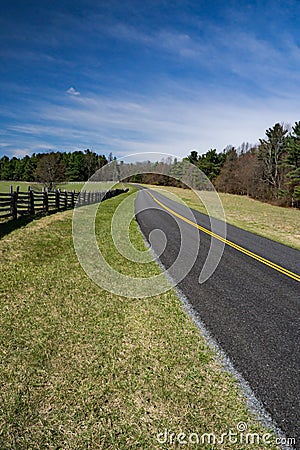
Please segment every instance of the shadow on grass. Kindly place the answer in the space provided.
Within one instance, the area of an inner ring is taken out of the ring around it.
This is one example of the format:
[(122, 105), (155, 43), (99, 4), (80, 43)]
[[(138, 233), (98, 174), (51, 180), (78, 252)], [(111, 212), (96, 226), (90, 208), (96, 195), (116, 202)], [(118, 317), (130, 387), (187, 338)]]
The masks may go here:
[(15, 230), (23, 227), (34, 220), (37, 220), (43, 217), (49, 216), (55, 214), (60, 211), (54, 210), (52, 211), (48, 211), (47, 213), (43, 212), (38, 213), (34, 215), (25, 215), (21, 216), (16, 219), (9, 219), (3, 222), (0, 222), (0, 239), (1, 239), (10, 233)]

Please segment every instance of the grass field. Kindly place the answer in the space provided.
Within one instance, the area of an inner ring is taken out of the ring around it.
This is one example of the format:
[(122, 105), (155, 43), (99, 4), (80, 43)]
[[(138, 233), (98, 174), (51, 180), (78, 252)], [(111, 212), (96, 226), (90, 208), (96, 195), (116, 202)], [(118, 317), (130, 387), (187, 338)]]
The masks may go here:
[[(85, 190), (92, 191), (105, 191), (110, 188), (122, 187), (124, 186), (117, 185), (113, 182), (90, 182), (86, 185)], [(79, 191), (84, 187), (85, 183), (83, 182), (71, 182), (67, 183), (59, 184), (58, 187), (62, 190), (66, 189), (67, 191), (74, 190), (78, 192)]]
[[(227, 222), (241, 228), (300, 250), (300, 209), (286, 208), (275, 206), (252, 199), (248, 197), (229, 194), (218, 193), (225, 212)], [(148, 185), (149, 187), (160, 190), (163, 194), (168, 195), (175, 201), (183, 201), (190, 207), (201, 212), (207, 213), (205, 208), (193, 191), (184, 189), (166, 186), (162, 187)], [(209, 192), (203, 195), (210, 195)]]
[(29, 186), (37, 190), (42, 190), (42, 184), (38, 183), (30, 182), (26, 182), (22, 181), (18, 182), (12, 181), (0, 181), (0, 193), (5, 193), (9, 192), (10, 188), (12, 185), (14, 190), (18, 185), (21, 191), (27, 191)]
[[(27, 191), (29, 186), (36, 190), (41, 191), (43, 187), (42, 183), (18, 181), (20, 182), (10, 181), (0, 181), (0, 192), (9, 192), (11, 185), (15, 189), (18, 185), (21, 191)], [(119, 185), (115, 185), (114, 182), (89, 182), (87, 190), (94, 191), (104, 191), (112, 187), (120, 187)], [(57, 187), (58, 189), (70, 191), (73, 190), (79, 192), (84, 186), (85, 182), (71, 182), (67, 183), (58, 184)], [(121, 188), (123, 185), (121, 183)]]
[[(166, 428), (171, 432), (213, 433), (219, 438), (222, 432), (237, 431), (237, 424), (242, 421), (248, 424), (248, 432), (265, 433), (264, 429), (257, 423), (246, 409), (245, 402), (234, 379), (220, 365), (195, 326), (184, 310), (174, 291), (147, 299), (128, 299), (114, 295), (101, 289), (90, 280), (80, 266), (73, 247), (72, 234), (72, 211), (66, 211), (32, 222), (23, 228), (12, 232), (0, 241), (1, 263), (0, 344), (1, 357), (0, 450), (51, 449), (163, 449), (179, 447), (172, 444), (160, 444), (155, 436)], [(113, 245), (110, 230), (110, 220), (118, 204), (125, 198), (124, 194), (102, 203), (96, 222), (96, 231), (106, 238), (99, 239), (103, 253), (107, 254), (111, 263), (126, 273), (135, 275), (137, 266), (118, 254)], [(184, 448), (262, 449), (262, 444), (244, 444), (216, 446), (211, 444), (191, 445)], [(132, 243), (139, 249), (146, 247), (135, 221), (132, 221), (130, 233)], [(154, 262), (143, 265), (138, 263), (138, 272), (146, 277), (160, 271)], [(273, 444), (266, 448), (274, 449)]]

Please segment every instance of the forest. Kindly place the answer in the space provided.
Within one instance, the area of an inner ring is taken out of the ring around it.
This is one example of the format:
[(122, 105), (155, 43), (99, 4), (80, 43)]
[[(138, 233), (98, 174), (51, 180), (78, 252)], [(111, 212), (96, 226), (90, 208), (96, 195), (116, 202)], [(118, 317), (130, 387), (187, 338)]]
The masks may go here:
[(0, 180), (17, 181), (42, 182), (47, 188), (51, 189), (58, 183), (68, 181), (86, 181), (99, 169), (109, 162), (113, 160), (112, 152), (109, 154), (108, 158), (104, 155), (99, 155), (88, 149), (84, 151), (66, 152), (57, 152), (41, 153), (35, 154), (21, 158), (13, 157), (11, 159), (4, 155), (0, 160)]
[[(180, 185), (178, 179), (185, 161), (189, 161), (201, 170), (209, 179), (218, 191), (222, 192), (249, 196), (256, 199), (273, 203), (284, 206), (300, 207), (300, 122), (296, 122), (294, 126), (290, 127), (284, 124), (276, 123), (273, 127), (266, 130), (264, 138), (259, 139), (259, 143), (252, 145), (244, 142), (240, 147), (227, 146), (222, 152), (212, 149), (200, 155), (195, 149), (180, 162), (176, 158), (166, 163), (172, 168), (169, 172), (172, 176), (167, 177), (156, 173), (143, 174), (130, 177), (130, 181), (168, 185)], [(37, 181), (42, 183), (50, 189), (57, 183), (64, 181), (86, 181), (99, 169), (108, 163), (114, 161), (117, 169), (116, 174), (120, 172), (116, 158), (110, 153), (108, 157), (97, 154), (93, 151), (88, 149), (84, 151), (39, 153), (21, 158), (3, 156), (0, 160), (0, 179), (16, 181)]]

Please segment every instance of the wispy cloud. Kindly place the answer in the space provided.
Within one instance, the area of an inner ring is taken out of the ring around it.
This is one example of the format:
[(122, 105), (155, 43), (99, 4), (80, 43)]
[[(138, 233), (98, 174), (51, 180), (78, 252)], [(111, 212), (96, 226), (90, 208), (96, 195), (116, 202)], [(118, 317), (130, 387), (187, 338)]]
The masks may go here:
[(168, 152), (180, 157), (185, 156), (193, 147), (202, 152), (215, 147), (220, 151), (230, 144), (238, 146), (245, 140), (255, 144), (265, 131), (277, 121), (294, 122), (297, 112), (298, 101), (276, 99), (269, 102), (253, 100), (237, 95), (228, 102), (227, 98), (222, 99), (193, 93), (195, 98), (186, 100), (161, 95), (150, 99), (142, 96), (136, 96), (134, 101), (123, 98), (113, 98), (94, 95), (83, 97), (76, 104), (54, 105), (44, 101), (39, 111), (32, 115), (30, 123), (12, 126), (10, 130), (17, 147), (25, 139), (27, 148), (32, 148), (31, 152), (46, 148), (70, 150), (90, 148), (102, 153), (112, 152), (118, 156), (135, 152)]
[(294, 39), (287, 33), (277, 35), (276, 39), (272, 40), (263, 35), (257, 34), (254, 30), (229, 26), (229, 24), (199, 23), (199, 29), (195, 31), (195, 26), (183, 31), (171, 28), (148, 30), (144, 30), (130, 24), (118, 22), (106, 29), (106, 33), (111, 37), (129, 45), (133, 44), (149, 50), (155, 52), (157, 60), (164, 61), (165, 71), (172, 73), (174, 62), (180, 69), (180, 73), (188, 76), (198, 70), (200, 77), (204, 70), (207, 78), (204, 82), (209, 82), (209, 76), (213, 79), (225, 84), (231, 82), (238, 88), (252, 90), (255, 96), (255, 88), (261, 96), (265, 90), (266, 95), (278, 91), (278, 86), (283, 86), (284, 91), (292, 81), (294, 89), (299, 78), (300, 62), (299, 56), (300, 50)]
[(75, 87), (70, 87), (66, 92), (70, 95), (75, 96), (79, 96), (80, 94), (81, 93), (74, 88)]
[[(160, 9), (155, 12), (155, 6), (138, 1), (133, 5), (118, 1), (92, 8), (94, 2), (90, 1), (91, 9), (84, 7), (79, 15), (54, 9), (43, 25), (38, 21), (32, 28), (30, 20), (19, 18), (22, 26), (0, 18), (0, 35), (5, 37), (1, 51), (10, 69), (9, 76), (3, 77), (0, 85), (2, 102), (0, 139), (4, 145), (0, 144), (1, 152), (12, 154), (19, 149), (30, 152), (51, 148), (70, 150), (89, 148), (106, 153), (110, 151), (117, 155), (134, 151), (168, 151), (182, 157), (193, 147), (203, 152), (214, 146), (220, 151), (228, 144), (238, 145), (243, 141), (256, 142), (276, 121), (293, 122), (299, 119), (300, 92), (298, 93), (300, 66), (300, 49), (297, 41), (298, 31), (287, 27), (280, 34), (277, 29), (271, 30), (269, 13), (265, 13), (271, 3), (264, 7), (249, 1), (244, 9), (236, 6), (234, 1), (216, 11), (206, 6), (206, 2), (186, 2), (194, 8), (183, 8), (179, 2), (164, 8), (169, 20), (164, 20)], [(287, 15), (283, 10), (281, 21)]]

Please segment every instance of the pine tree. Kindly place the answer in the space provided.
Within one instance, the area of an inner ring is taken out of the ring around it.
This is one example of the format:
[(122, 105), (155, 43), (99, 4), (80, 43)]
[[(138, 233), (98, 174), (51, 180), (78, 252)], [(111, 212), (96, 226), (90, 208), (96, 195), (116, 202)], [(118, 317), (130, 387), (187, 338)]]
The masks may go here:
[(300, 122), (296, 122), (292, 130), (291, 136), (287, 140), (287, 152), (283, 162), (284, 167), (287, 169), (287, 177), (290, 181), (288, 183), (292, 197), (297, 200), (300, 200)]
[(281, 124), (276, 123), (273, 128), (269, 128), (266, 132), (267, 139), (260, 139), (260, 144), (258, 148), (258, 158), (263, 162), (263, 180), (269, 188), (271, 197), (279, 198), (278, 197), (283, 186), (283, 171), (281, 170), (283, 157), (286, 151), (286, 136), (288, 129)]

